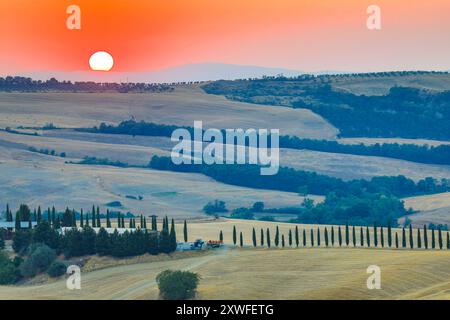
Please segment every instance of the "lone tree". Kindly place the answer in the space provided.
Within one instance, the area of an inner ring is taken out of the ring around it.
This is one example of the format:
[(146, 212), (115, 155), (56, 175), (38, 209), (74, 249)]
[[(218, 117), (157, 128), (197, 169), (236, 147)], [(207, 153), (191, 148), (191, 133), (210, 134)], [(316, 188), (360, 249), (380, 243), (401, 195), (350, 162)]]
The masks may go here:
[(424, 231), (423, 229), (424, 235), (424, 243), (425, 249), (428, 249), (428, 237), (427, 228), (425, 224), (424, 226)]
[(392, 245), (392, 234), (391, 221), (389, 218), (388, 225), (388, 246), (391, 247)]
[(184, 222), (183, 232), (184, 238), (184, 242), (187, 242), (188, 240), (188, 236), (187, 223), (185, 219)]
[(252, 235), (252, 239), (254, 247), (258, 246), (257, 245), (256, 232), (254, 227), (253, 226)]
[(223, 241), (223, 233), (221, 229), (219, 235), (219, 239), (222, 243)]
[(233, 239), (233, 243), (236, 247), (237, 239), (237, 233), (236, 228), (237, 227), (233, 226), (233, 236), (232, 234)]
[(345, 242), (347, 247), (349, 246), (350, 240), (349, 227), (348, 222), (346, 222), (345, 229)]
[(364, 247), (364, 230), (362, 226), (360, 229), (360, 243), (361, 247)]
[(431, 228), (431, 232), (432, 240), (431, 238), (432, 244), (432, 249), (435, 249), (436, 245), (435, 238), (435, 230), (433, 225)]
[(402, 248), (406, 248), (406, 232), (404, 226), (402, 229)]
[(378, 236), (377, 225), (375, 221), (374, 224), (373, 228), (374, 232), (374, 246), (377, 247), (378, 247)]
[(277, 247), (279, 246), (279, 228), (280, 227), (276, 226), (276, 230), (274, 242)]
[(335, 241), (334, 230), (334, 226), (332, 226), (331, 229), (331, 245), (334, 246)]
[(156, 279), (159, 289), (161, 297), (166, 300), (183, 300), (193, 298), (195, 295), (196, 291), (200, 278), (197, 274), (187, 271), (176, 271), (166, 270), (157, 275)]
[(409, 236), (410, 248), (412, 249), (414, 248), (413, 233), (412, 226), (410, 223), (409, 228)]
[(417, 231), (417, 247), (420, 249), (422, 247), (422, 243), (421, 236), (420, 228), (418, 228)]

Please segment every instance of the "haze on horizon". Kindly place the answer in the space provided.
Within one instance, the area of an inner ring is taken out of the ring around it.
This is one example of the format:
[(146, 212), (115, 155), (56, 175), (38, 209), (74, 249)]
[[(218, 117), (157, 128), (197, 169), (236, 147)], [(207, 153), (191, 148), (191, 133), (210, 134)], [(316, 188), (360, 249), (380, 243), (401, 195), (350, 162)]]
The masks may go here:
[[(82, 30), (67, 30), (66, 25), (66, 8), (72, 1), (60, 1), (0, 0), (0, 75), (40, 72), (89, 72), (88, 60), (93, 52), (104, 50), (112, 54), (115, 60), (114, 73), (158, 71), (179, 66), (216, 61), (226, 64), (271, 67), (304, 72), (342, 71), (351, 72), (362, 72), (400, 70), (450, 70), (450, 43), (447, 38), (450, 31), (450, 2), (446, 0), (433, 0), (426, 2), (418, 0), (379, 0), (375, 2), (364, 0), (321, 1), (305, 0), (281, 0), (276, 2), (267, 0), (226, 0), (213, 1), (205, 0), (187, 1), (179, 0), (167, 1), (163, 0), (141, 1), (102, 0), (96, 1), (76, 0), (82, 11)], [(382, 31), (371, 31), (366, 28), (367, 7), (372, 4), (380, 5), (382, 12)]]

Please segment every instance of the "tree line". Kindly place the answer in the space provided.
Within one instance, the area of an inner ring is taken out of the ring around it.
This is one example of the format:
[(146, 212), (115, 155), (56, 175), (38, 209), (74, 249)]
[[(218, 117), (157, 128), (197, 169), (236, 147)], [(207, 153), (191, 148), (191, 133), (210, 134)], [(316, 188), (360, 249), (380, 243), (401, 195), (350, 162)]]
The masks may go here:
[[(410, 224), (408, 231), (403, 227), (401, 232), (393, 231), (390, 223), (387, 227), (379, 226), (375, 223), (371, 227), (367, 226), (363, 227), (351, 226), (348, 223), (343, 226), (325, 226), (322, 230), (319, 226), (315, 231), (312, 227), (309, 232), (305, 229), (301, 230), (297, 225), (293, 230), (289, 229), (286, 236), (280, 232), (278, 224), (272, 237), (270, 228), (260, 228), (259, 233), (253, 226), (251, 237), (251, 243), (253, 247), (332, 247), (336, 246), (343, 247), (391, 248), (414, 249), (437, 249), (441, 250), (445, 249), (450, 250), (450, 236), (448, 230), (445, 234), (440, 226), (436, 230), (433, 226), (428, 230), (425, 224), (423, 228), (414, 230)], [(235, 246), (244, 247), (244, 239), (243, 232), (239, 232), (239, 237), (236, 226), (233, 226), (232, 233), (232, 241)], [(219, 230), (219, 240), (223, 242), (223, 231)]]

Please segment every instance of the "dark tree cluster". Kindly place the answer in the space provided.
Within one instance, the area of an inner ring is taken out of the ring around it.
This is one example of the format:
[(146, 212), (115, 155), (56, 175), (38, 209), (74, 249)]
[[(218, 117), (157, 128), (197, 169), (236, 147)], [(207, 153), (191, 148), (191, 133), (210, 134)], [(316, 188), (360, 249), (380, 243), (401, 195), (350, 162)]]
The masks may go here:
[(165, 84), (139, 83), (110, 83), (82, 82), (59, 81), (54, 78), (52, 78), (46, 81), (36, 80), (26, 77), (8, 76), (4, 78), (0, 78), (0, 91), (7, 92), (38, 92), (47, 91), (70, 92), (119, 92), (123, 93), (132, 92), (159, 92), (172, 91), (173, 87)]

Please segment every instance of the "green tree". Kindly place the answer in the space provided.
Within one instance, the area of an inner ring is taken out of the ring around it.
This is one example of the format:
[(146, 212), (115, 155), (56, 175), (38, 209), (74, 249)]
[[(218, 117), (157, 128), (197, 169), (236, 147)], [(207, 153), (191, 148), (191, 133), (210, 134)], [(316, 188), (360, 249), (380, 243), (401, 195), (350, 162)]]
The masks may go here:
[(278, 248), (280, 239), (279, 236), (279, 228), (277, 225), (276, 228), (274, 243), (276, 247), (277, 246)]
[(334, 230), (334, 226), (332, 226), (331, 229), (331, 245), (334, 246), (335, 241)]
[(222, 230), (220, 230), (219, 237), (219, 241), (223, 242), (223, 234)]
[(171, 227), (169, 235), (170, 247), (170, 251), (172, 252), (176, 250), (177, 244), (176, 235), (176, 231), (173, 217), (171, 221)]
[(360, 243), (361, 247), (364, 247), (364, 231), (363, 227), (360, 227)]
[(433, 250), (434, 248), (435, 250), (436, 245), (435, 236), (435, 230), (433, 225), (431, 228), (431, 235), (432, 239), (431, 237), (432, 246), (431, 244)]
[(352, 229), (352, 238), (353, 246), (356, 247), (356, 233), (355, 226), (353, 226)]
[(348, 222), (346, 222), (345, 229), (345, 242), (347, 247), (349, 246), (350, 240), (349, 227)]
[(342, 245), (342, 235), (341, 228), (339, 225), (338, 230), (338, 241), (340, 248)]
[(306, 247), (307, 240), (306, 239), (306, 231), (307, 230), (303, 229), (303, 246)]
[(176, 271), (166, 270), (157, 275), (156, 279), (159, 289), (161, 298), (168, 300), (184, 300), (192, 298), (195, 296), (195, 292), (199, 282), (200, 278), (197, 274), (187, 271)]
[(7, 255), (4, 251), (0, 251), (0, 285), (7, 285), (15, 283), (17, 280), (18, 271), (13, 261), (10, 260)]
[(320, 233), (320, 229), (318, 226), (317, 231), (317, 246), (320, 247), (321, 245), (321, 238)]
[(62, 227), (72, 227), (73, 223), (72, 222), (72, 217), (73, 219), (72, 213), (67, 206), (66, 209), (63, 214), (61, 223)]
[(96, 222), (96, 227), (99, 228), (101, 227), (101, 223), (100, 214), (99, 207), (97, 207)]
[(428, 237), (427, 228), (425, 224), (423, 229), (424, 239), (424, 243), (425, 249), (428, 249)]
[(414, 248), (413, 233), (412, 226), (410, 223), (409, 228), (409, 238), (410, 248), (412, 249)]
[(392, 245), (392, 232), (391, 221), (389, 218), (388, 225), (388, 246), (391, 247)]
[(311, 247), (314, 247), (314, 235), (312, 227), (310, 230), (310, 243)]
[(285, 237), (283, 233), (281, 239), (282, 237), (282, 242), (281, 240), (282, 244), (283, 249), (285, 246)]
[(377, 225), (375, 221), (374, 224), (373, 228), (374, 232), (374, 246), (377, 247), (378, 247), (378, 236)]
[(381, 247), (384, 248), (384, 230), (383, 226), (380, 226), (380, 239)]
[(288, 236), (288, 243), (291, 248), (293, 240), (292, 237), (292, 231), (293, 230), (289, 229)]
[(184, 221), (183, 232), (184, 238), (184, 242), (187, 242), (188, 240), (188, 236), (187, 223), (185, 219)]
[(267, 245), (269, 249), (271, 246), (271, 244), (270, 231), (268, 227), (266, 231), (266, 235)]
[(402, 248), (406, 248), (406, 232), (404, 226), (402, 229)]
[(366, 228), (366, 237), (367, 247), (371, 248), (370, 247), (371, 244), (370, 239), (370, 233), (368, 225)]
[(443, 240), (441, 226), (438, 226), (438, 244), (441, 251), (443, 247)]
[(257, 245), (256, 233), (255, 228), (253, 228), (252, 233), (252, 239), (254, 247), (258, 246)]
[(96, 227), (96, 212), (94, 204), (92, 207), (92, 211), (91, 215), (92, 221), (91, 220), (92, 224), (91, 222), (93, 228)]
[(111, 224), (110, 215), (109, 209), (107, 209), (106, 216), (106, 226), (107, 228), (111, 228)]
[(237, 233), (236, 228), (237, 227), (233, 226), (233, 243), (236, 247), (237, 239)]
[(420, 249), (422, 247), (422, 243), (421, 236), (420, 228), (418, 228), (417, 231), (417, 247)]
[(297, 225), (296, 224), (295, 231), (295, 239), (296, 247), (300, 246), (299, 245), (299, 230)]
[(328, 233), (327, 227), (325, 227), (324, 232), (324, 236), (325, 246), (327, 247), (329, 246), (329, 242)]
[(264, 245), (264, 232), (262, 227), (260, 230), (260, 244), (262, 248)]
[(105, 228), (101, 227), (95, 239), (95, 245), (96, 253), (100, 255), (101, 256), (110, 255), (111, 253), (111, 245), (109, 236)]
[(446, 243), (447, 241), (447, 249), (450, 250), (450, 243), (449, 232), (445, 233), (447, 234), (446, 239), (447, 239)]
[(399, 241), (397, 232), (395, 232), (395, 245), (398, 250), (399, 247)]
[(243, 235), (241, 231), (240, 234), (240, 247), (243, 247)]
[(84, 226), (84, 216), (83, 209), (81, 209), (80, 214), (80, 227), (83, 228)]
[(40, 223), (42, 220), (42, 215), (41, 208), (42, 207), (38, 206), (37, 217), (37, 223)]

